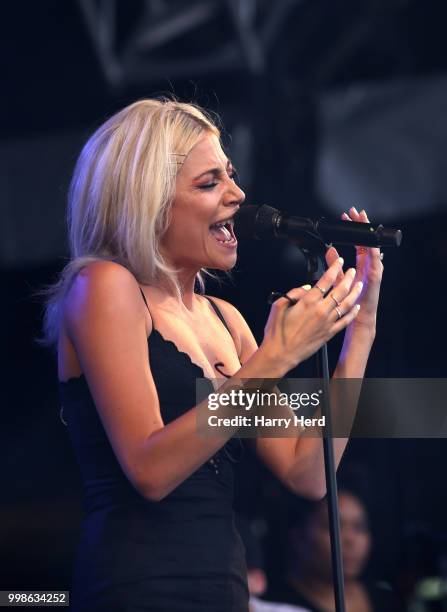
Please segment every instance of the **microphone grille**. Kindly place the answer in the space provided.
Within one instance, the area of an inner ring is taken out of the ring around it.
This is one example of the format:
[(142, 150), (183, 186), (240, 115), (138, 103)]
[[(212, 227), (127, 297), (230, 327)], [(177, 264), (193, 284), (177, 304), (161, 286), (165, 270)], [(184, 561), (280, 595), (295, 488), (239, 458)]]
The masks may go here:
[(251, 238), (264, 239), (273, 238), (276, 218), (279, 211), (276, 209), (267, 205), (258, 206), (254, 205), (242, 205), (235, 217), (235, 229), (237, 238)]

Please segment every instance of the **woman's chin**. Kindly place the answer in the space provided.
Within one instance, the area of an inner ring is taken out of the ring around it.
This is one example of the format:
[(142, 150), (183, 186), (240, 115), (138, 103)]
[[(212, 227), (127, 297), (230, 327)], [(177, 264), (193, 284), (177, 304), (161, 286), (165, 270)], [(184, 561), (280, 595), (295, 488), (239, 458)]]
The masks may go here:
[(217, 256), (207, 258), (208, 262), (201, 267), (205, 268), (212, 269), (216, 270), (227, 271), (231, 270), (236, 265), (237, 261), (237, 252), (236, 250), (230, 251), (223, 257), (215, 257)]
[(210, 264), (204, 265), (202, 269), (212, 270), (224, 272), (228, 272), (232, 270), (235, 266), (236, 262), (231, 265), (216, 264)]
[[(237, 255), (238, 254), (234, 253), (234, 257), (229, 258), (228, 257), (226, 262), (220, 262), (220, 264), (216, 265), (214, 269), (224, 271), (229, 271), (235, 267), (237, 260)], [(231, 261), (227, 260), (231, 259)]]

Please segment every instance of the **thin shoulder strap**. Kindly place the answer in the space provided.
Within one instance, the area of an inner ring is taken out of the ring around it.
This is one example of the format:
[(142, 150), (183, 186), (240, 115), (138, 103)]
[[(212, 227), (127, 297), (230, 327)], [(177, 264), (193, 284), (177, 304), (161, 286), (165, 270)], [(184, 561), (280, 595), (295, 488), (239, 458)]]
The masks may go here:
[(207, 296), (204, 296), (210, 303), (219, 318), (227, 330), (230, 334), (231, 337), (232, 335), (231, 331), (221, 311), (217, 305), (214, 301), (214, 300)]
[(139, 287), (145, 304), (149, 312), (149, 314), (151, 314), (150, 311), (145, 295), (141, 288), (142, 287)]

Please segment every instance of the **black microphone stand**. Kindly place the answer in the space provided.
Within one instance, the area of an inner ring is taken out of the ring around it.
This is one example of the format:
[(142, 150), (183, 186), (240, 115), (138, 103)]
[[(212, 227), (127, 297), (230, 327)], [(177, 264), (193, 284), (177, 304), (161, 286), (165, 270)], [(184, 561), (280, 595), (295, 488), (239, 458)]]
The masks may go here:
[[(324, 344), (318, 351), (316, 355), (316, 362), (317, 376), (322, 379), (323, 389), (321, 410), (325, 420), (326, 433), (322, 438), (323, 446), (328, 508), (328, 514), (330, 533), (332, 569), (335, 606), (336, 612), (345, 612), (344, 580), (340, 536), (339, 515), (337, 485), (332, 433), (331, 410), (329, 388), (330, 381), (328, 359), (327, 344)], [(306, 257), (308, 283), (314, 286), (321, 276), (321, 271), (327, 269), (325, 258), (326, 245), (321, 245), (317, 240), (312, 247), (300, 248)]]

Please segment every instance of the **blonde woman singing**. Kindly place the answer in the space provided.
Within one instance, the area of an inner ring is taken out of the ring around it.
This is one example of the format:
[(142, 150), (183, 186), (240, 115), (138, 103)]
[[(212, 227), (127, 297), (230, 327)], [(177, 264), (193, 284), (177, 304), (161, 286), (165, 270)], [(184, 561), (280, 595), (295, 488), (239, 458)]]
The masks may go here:
[[(357, 269), (344, 270), (335, 248), (327, 252), (328, 268), (315, 287), (292, 288), (287, 295), (298, 300), (294, 306), (284, 297), (273, 304), (259, 348), (243, 316), (228, 302), (203, 295), (203, 274), (207, 269), (232, 270), (237, 260), (237, 240), (233, 230), (233, 217), (245, 199), (234, 179), (232, 165), (222, 149), (216, 124), (198, 107), (169, 100), (146, 99), (130, 105), (104, 123), (87, 142), (77, 162), (69, 193), (69, 227), (71, 259), (49, 297), (45, 320), (46, 340), (57, 347), (62, 407), (82, 475), (85, 491), (85, 509), (71, 592), (71, 608), (77, 611), (240, 612), (249, 610), (244, 551), (233, 518), (232, 504), (235, 437), (201, 437), (196, 430), (195, 379), (229, 376), (220, 389), (232, 388), (243, 378), (281, 378), (340, 331), (347, 330), (335, 376), (362, 378), (375, 333), (375, 322), (382, 268), (377, 248), (357, 252)], [(261, 438), (250, 442), (258, 456), (287, 487), (302, 495), (320, 499), (325, 492), (321, 439), (313, 438)], [(345, 220), (367, 221), (366, 213), (351, 209)], [(336, 460), (340, 459), (347, 440), (334, 440)]]

